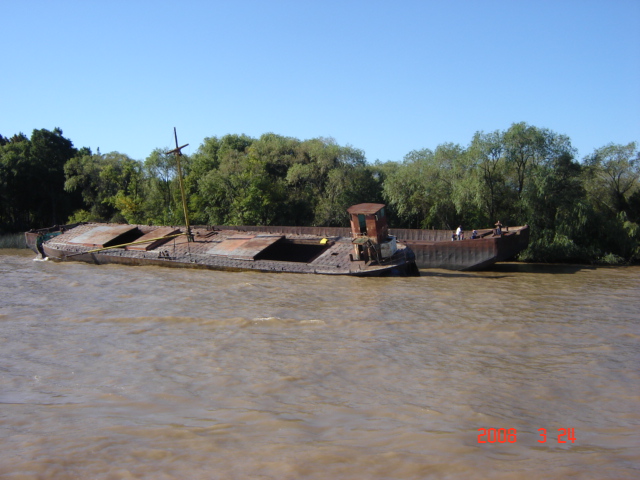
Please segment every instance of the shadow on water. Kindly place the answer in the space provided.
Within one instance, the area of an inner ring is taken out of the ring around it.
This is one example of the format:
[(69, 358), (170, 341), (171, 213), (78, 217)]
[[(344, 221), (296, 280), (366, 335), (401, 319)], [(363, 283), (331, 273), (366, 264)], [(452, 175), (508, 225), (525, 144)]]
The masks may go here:
[(581, 271), (588, 270), (595, 270), (597, 267), (586, 265), (552, 264), (509, 262), (507, 263), (498, 263), (487, 269), (482, 271), (452, 271), (436, 269), (420, 269), (420, 276), (425, 276), (449, 278), (472, 278), (480, 275), (484, 278), (499, 279), (508, 277), (514, 273), (553, 274), (575, 274)]
[[(420, 277), (429, 277), (452, 278), (472, 278), (477, 277), (479, 272), (473, 272), (451, 271), (442, 270), (436, 269), (420, 269)], [(501, 276), (484, 277), (487, 278), (503, 278), (507, 275), (499, 275)]]
[(574, 274), (586, 270), (596, 270), (597, 267), (589, 265), (555, 264), (509, 262), (507, 263), (497, 263), (488, 270), (489, 272), (504, 273), (530, 273), (553, 274)]

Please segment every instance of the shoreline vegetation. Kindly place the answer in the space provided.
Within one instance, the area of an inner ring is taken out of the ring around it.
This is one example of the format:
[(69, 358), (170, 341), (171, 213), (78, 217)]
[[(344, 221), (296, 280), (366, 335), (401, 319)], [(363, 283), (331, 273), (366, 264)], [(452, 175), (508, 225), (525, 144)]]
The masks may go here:
[(25, 238), (24, 233), (12, 233), (8, 234), (0, 235), (0, 249), (24, 249), (28, 248)]
[[(532, 229), (529, 247), (516, 260), (527, 262), (623, 265), (640, 263), (640, 154), (636, 143), (605, 145), (579, 160), (568, 136), (522, 122), (512, 124), (506, 131), (477, 132), (466, 146), (445, 142), (434, 149), (411, 150), (401, 161), (368, 162), (363, 151), (349, 145), (343, 147), (330, 138), (299, 139), (268, 133), (254, 139), (241, 133), (205, 138), (195, 153), (181, 158), (191, 224), (214, 225), (271, 225), (348, 226), (347, 207), (364, 202), (386, 203), (390, 226), (397, 228), (434, 228), (454, 231), (461, 224), (466, 231), (493, 226), (498, 220), (504, 225), (529, 225)], [(94, 152), (88, 147), (76, 148), (59, 128), (34, 130), (29, 138), (21, 132), (10, 137), (0, 136), (0, 248), (22, 248), (24, 230), (84, 221), (169, 225), (181, 225), (184, 221), (174, 156), (156, 147), (143, 162), (118, 152)]]

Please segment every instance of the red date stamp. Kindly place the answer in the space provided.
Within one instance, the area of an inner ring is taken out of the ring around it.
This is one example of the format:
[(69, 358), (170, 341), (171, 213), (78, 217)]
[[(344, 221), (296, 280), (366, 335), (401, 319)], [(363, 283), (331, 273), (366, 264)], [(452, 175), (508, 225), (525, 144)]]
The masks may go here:
[[(517, 443), (517, 430), (514, 428), (504, 429), (506, 428), (478, 428), (478, 443)], [(574, 443), (576, 439), (574, 428), (558, 428), (557, 443)], [(545, 443), (547, 440), (547, 432), (545, 428), (539, 428), (538, 431), (541, 438), (537, 439), (538, 443)]]

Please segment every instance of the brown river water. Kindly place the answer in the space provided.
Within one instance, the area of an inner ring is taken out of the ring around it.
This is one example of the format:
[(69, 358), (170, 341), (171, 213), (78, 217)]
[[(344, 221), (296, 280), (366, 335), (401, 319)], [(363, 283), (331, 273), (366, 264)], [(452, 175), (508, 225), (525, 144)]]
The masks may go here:
[(482, 274), (424, 270), (419, 278), (358, 278), (212, 271), (37, 261), (28, 250), (0, 250), (0, 479), (336, 479), (640, 479), (640, 267), (606, 268), (504, 264)]

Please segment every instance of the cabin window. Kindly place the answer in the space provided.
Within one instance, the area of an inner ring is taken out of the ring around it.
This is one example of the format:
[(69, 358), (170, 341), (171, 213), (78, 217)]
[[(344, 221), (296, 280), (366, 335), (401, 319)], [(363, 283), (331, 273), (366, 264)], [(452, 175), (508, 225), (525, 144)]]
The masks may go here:
[(360, 233), (365, 234), (367, 232), (365, 215), (363, 214), (358, 214), (358, 218), (360, 230)]

